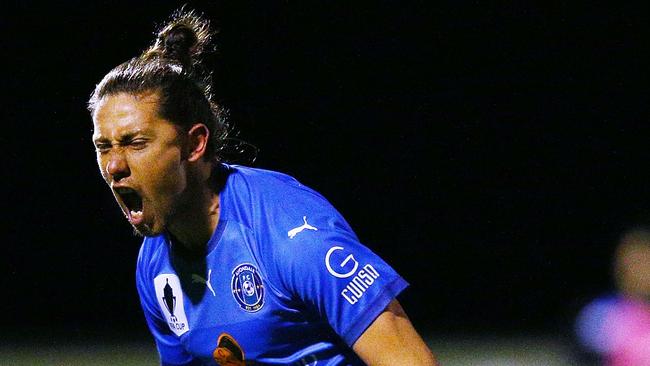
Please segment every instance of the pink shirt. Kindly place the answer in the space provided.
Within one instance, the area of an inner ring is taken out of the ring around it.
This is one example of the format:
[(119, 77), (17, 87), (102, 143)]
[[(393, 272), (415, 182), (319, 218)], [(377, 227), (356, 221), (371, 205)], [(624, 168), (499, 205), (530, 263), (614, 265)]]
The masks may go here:
[(579, 316), (577, 321), (578, 335), (583, 344), (591, 350), (600, 354), (605, 358), (607, 366), (650, 366), (650, 305), (642, 301), (624, 298), (597, 299), (585, 307)]

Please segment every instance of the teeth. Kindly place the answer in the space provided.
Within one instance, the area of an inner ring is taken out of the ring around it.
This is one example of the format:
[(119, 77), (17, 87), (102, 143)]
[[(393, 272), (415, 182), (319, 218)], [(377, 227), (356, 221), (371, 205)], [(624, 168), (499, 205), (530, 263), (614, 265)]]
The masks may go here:
[(137, 211), (131, 210), (130, 213), (132, 217), (137, 216), (138, 216), (142, 215), (142, 211)]

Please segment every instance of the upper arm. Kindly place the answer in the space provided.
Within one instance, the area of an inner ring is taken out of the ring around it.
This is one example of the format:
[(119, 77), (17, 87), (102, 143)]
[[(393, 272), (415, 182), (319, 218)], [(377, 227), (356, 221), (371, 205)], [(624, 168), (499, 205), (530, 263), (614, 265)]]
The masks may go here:
[(359, 337), (374, 323), (381, 324), (385, 318), (383, 314), (389, 305), (408, 284), (394, 269), (359, 241), (351, 228), (339, 212), (321, 196), (306, 189), (288, 191), (282, 205), (271, 205), (275, 210), (272, 215), (263, 218), (270, 221), (267, 227), (274, 228), (267, 233), (269, 240), (264, 240), (264, 258), (274, 283), (278, 285), (278, 291), (293, 300), (299, 301), (310, 312), (327, 322), (349, 347), (358, 342)]
[[(283, 231), (285, 238), (279, 239), (274, 243), (273, 258), (274, 275), (283, 293), (305, 305), (309, 312), (328, 322), (332, 329), (350, 346), (354, 343), (361, 334), (399, 293), (408, 286), (407, 282), (400, 276), (384, 261), (369, 249), (360, 243), (357, 238), (340, 215), (328, 206), (322, 206), (319, 211), (306, 214), (306, 220), (316, 230), (304, 230), (292, 238), (287, 238), (287, 231)], [(295, 215), (293, 226), (298, 226), (303, 220), (303, 216)]]
[(370, 366), (400, 365), (431, 366), (436, 364), (434, 357), (430, 350), (414, 328), (397, 300), (393, 300), (387, 307), (364, 332), (353, 345), (353, 349), (362, 360)]

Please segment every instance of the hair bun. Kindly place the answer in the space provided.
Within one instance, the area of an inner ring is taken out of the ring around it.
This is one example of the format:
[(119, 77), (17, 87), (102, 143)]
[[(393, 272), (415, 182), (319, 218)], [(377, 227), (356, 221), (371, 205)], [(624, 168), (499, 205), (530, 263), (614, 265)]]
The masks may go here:
[(178, 24), (159, 36), (163, 45), (162, 56), (169, 59), (181, 61), (183, 65), (191, 64), (192, 56), (192, 49), (198, 44), (198, 39), (193, 30), (188, 28), (182, 24)]
[(211, 36), (209, 21), (199, 16), (193, 11), (186, 11), (182, 8), (173, 13), (171, 19), (158, 33), (157, 40), (153, 46), (143, 53), (142, 57), (147, 59), (154, 57), (160, 57), (180, 64), (184, 67), (192, 67), (196, 62), (199, 56), (210, 42)]

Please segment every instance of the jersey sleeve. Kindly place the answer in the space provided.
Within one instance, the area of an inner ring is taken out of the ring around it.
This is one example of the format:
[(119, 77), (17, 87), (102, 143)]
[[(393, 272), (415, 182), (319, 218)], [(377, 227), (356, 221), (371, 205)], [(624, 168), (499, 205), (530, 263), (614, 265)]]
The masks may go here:
[(146, 243), (142, 245), (138, 259), (136, 273), (136, 285), (142, 307), (145, 317), (147, 325), (154, 338), (162, 366), (185, 366), (198, 365), (182, 346), (180, 340), (170, 329), (160, 311), (159, 305), (155, 298), (155, 291), (153, 287), (153, 280), (147, 273), (147, 258), (145, 247)]
[(396, 296), (409, 285), (383, 260), (360, 242), (344, 218), (319, 193), (308, 191), (304, 193), (298, 192), (294, 198), (284, 196), (286, 201), (291, 203), (284, 203), (276, 214), (275, 230), (276, 242), (273, 246), (272, 255), (281, 286), (291, 297), (302, 302), (320, 318), (326, 320), (337, 334), (351, 347), (358, 338)]

